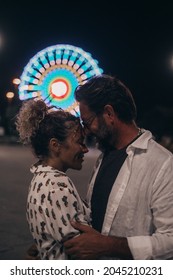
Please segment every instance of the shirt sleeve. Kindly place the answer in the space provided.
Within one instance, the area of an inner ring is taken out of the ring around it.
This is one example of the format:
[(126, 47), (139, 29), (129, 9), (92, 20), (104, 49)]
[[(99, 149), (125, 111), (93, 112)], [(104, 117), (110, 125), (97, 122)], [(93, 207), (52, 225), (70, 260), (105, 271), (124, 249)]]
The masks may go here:
[(151, 208), (153, 219), (154, 233), (150, 236), (136, 236), (127, 238), (130, 249), (133, 255), (134, 259), (173, 259), (173, 162), (171, 157), (165, 162), (160, 171), (157, 177), (153, 186), (151, 198)]
[(87, 224), (90, 222), (87, 219), (86, 209), (75, 187), (72, 183), (68, 177), (62, 177), (56, 184), (56, 186), (49, 191), (47, 199), (47, 213), (46, 212), (47, 219), (46, 223), (47, 227), (49, 227), (48, 231), (50, 232), (54, 239), (60, 242), (65, 240), (71, 237), (79, 234), (79, 231), (73, 228), (70, 223), (70, 220), (75, 220), (82, 223)]

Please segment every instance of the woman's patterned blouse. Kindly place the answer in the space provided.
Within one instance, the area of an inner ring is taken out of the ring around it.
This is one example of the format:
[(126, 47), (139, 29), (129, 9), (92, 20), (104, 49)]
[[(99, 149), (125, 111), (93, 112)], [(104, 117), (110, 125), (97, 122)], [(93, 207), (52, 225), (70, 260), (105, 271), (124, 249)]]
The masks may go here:
[(44, 166), (39, 162), (32, 166), (30, 170), (34, 175), (29, 190), (27, 202), (27, 219), (31, 233), (35, 241), (40, 254), (40, 259), (67, 259), (71, 258), (65, 254), (62, 241), (79, 234), (79, 232), (70, 225), (70, 220), (75, 220), (85, 224), (90, 224), (90, 210), (81, 199), (73, 183), (67, 175), (49, 166)]

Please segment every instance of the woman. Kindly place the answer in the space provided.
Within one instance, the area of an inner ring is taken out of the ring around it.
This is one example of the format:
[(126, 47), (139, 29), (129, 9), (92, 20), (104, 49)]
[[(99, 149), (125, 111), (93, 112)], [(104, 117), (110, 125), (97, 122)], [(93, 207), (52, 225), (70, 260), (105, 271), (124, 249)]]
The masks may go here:
[(36, 157), (38, 158), (38, 162), (33, 165), (30, 170), (33, 174), (33, 178), (30, 185), (27, 202), (27, 219), (29, 224), (30, 230), (39, 251), (40, 259), (68, 259), (63, 246), (63, 241), (80, 233), (72, 227), (70, 223), (71, 220), (79, 221), (85, 224), (90, 224), (90, 211), (84, 204), (80, 198), (78, 193), (73, 183), (66, 174), (67, 169), (71, 168), (81, 170), (84, 155), (88, 150), (84, 143), (84, 138), (79, 118), (71, 114), (60, 109), (53, 110), (53, 107), (49, 107), (41, 100), (32, 100), (24, 102), (16, 118), (16, 127), (20, 137), (20, 141), (25, 144), (30, 144)]

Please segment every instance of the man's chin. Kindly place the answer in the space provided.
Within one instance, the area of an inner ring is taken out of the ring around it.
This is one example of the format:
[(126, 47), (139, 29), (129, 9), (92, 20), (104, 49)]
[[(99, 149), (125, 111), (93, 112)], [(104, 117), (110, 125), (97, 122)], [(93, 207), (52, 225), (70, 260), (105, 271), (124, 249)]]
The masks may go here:
[(98, 149), (103, 152), (105, 152), (108, 148), (109, 144), (104, 142), (100, 140), (97, 140), (96, 143), (97, 150)]
[(96, 143), (96, 147), (101, 151), (104, 152), (110, 149), (111, 149), (110, 144), (106, 141), (100, 140), (102, 139), (97, 139)]

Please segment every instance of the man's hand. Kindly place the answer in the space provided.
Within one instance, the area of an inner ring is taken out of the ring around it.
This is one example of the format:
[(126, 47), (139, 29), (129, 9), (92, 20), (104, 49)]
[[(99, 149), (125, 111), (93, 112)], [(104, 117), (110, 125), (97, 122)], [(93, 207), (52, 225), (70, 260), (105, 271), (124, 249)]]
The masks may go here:
[(106, 257), (125, 259), (133, 259), (133, 257), (129, 248), (127, 240), (125, 237), (107, 236), (105, 236), (93, 229), (92, 227), (75, 222), (71, 222), (71, 223), (73, 227), (81, 232), (81, 234), (64, 242), (64, 245), (66, 253), (71, 256), (72, 259), (98, 259)]
[(71, 222), (72, 226), (76, 229), (78, 229), (81, 233), (80, 235), (65, 242), (64, 243), (65, 250), (67, 254), (71, 256), (74, 259), (97, 259), (104, 254), (104, 248), (105, 240), (106, 236), (101, 235), (101, 234), (92, 228), (92, 227), (75, 222)]

